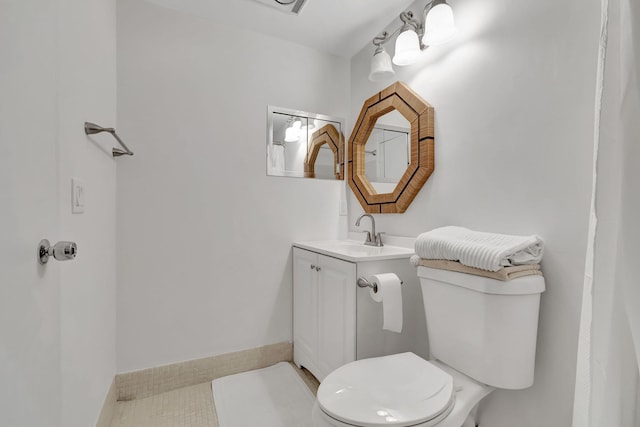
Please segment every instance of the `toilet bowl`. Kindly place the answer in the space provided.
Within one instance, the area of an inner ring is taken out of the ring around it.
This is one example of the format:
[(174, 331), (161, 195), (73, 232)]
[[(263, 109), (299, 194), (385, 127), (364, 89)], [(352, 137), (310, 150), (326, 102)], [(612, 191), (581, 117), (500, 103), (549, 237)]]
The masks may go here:
[(345, 365), (327, 376), (320, 386), (312, 414), (314, 427), (371, 427), (376, 426), (461, 427), (479, 401), (492, 392), (494, 388), (477, 382), (437, 361), (427, 361), (412, 353), (403, 353), (383, 357), (359, 360)]
[(334, 370), (320, 384), (312, 415), (313, 427), (376, 427), (383, 426), (406, 427), (475, 427), (475, 409), (480, 401), (496, 388), (509, 389), (522, 389), (532, 385), (540, 294), (546, 288), (542, 276), (523, 277), (506, 282), (466, 274), (419, 267), (418, 272), (422, 288), (432, 360), (428, 361), (410, 352), (354, 361)]

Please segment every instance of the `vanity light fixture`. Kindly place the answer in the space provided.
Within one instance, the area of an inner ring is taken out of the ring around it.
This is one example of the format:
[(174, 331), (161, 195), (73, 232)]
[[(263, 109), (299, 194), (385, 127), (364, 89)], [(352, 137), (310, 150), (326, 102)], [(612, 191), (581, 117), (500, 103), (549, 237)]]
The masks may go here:
[(396, 38), (395, 49), (395, 53), (393, 59), (393, 63), (400, 66), (404, 66), (413, 64), (418, 60), (421, 50), (421, 46), (418, 34), (417, 33), (412, 25), (412, 12), (403, 12), (400, 17), (404, 24), (401, 28), (400, 33)]
[(451, 40), (457, 32), (453, 12), (450, 6), (443, 0), (434, 3), (425, 18), (424, 29), (424, 35), (422, 39), (422, 43), (427, 46), (433, 46), (443, 44)]
[[(376, 45), (376, 50), (372, 59), (371, 66), (371, 71), (369, 76), (369, 80), (374, 81), (392, 77), (395, 73), (393, 69), (391, 58), (382, 45), (382, 42), (376, 42), (381, 39), (377, 36), (374, 40), (374, 45)], [(384, 37), (387, 33), (386, 32), (380, 37)]]
[(409, 11), (399, 14), (403, 25), (391, 33), (384, 32), (372, 40), (376, 48), (371, 64), (371, 71), (369, 77), (370, 81), (378, 81), (393, 76), (394, 72), (389, 56), (384, 49), (383, 45), (397, 35), (395, 46), (395, 53), (392, 61), (394, 65), (402, 66), (411, 65), (419, 59), (420, 52), (430, 46), (442, 44), (450, 40), (457, 32), (452, 9), (445, 0), (431, 0), (426, 4), (420, 21), (414, 18), (413, 12)]

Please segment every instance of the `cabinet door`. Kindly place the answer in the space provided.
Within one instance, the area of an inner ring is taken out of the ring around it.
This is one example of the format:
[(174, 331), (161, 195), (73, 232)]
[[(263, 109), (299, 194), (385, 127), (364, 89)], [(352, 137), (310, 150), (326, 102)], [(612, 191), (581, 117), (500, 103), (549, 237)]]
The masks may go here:
[(332, 371), (345, 364), (355, 360), (356, 302), (356, 264), (324, 256), (318, 254), (318, 264), (320, 268), (318, 272), (318, 308), (319, 312), (318, 339), (318, 365), (320, 372), (321, 380)]
[(318, 316), (317, 273), (316, 268), (318, 254), (305, 250), (294, 248), (293, 259), (293, 328), (294, 350), (294, 361), (299, 367), (303, 366), (317, 375), (316, 363), (318, 340)]

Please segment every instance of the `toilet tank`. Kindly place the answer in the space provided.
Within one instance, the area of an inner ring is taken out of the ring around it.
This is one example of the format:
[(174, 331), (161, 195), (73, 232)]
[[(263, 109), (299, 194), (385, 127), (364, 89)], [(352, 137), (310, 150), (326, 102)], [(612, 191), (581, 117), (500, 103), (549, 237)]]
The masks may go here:
[(502, 281), (468, 274), (430, 268), (420, 266), (418, 270), (424, 302), (430, 351), (433, 357), (481, 383), (504, 389), (521, 389), (529, 387), (533, 384), (540, 295), (546, 289), (543, 276), (527, 276), (507, 281)]

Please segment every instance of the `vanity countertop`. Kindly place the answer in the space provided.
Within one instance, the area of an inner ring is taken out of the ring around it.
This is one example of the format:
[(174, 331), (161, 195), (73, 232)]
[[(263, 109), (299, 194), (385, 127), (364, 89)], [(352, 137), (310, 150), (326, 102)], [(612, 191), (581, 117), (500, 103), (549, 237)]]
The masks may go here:
[(387, 245), (380, 247), (370, 246), (364, 245), (362, 240), (350, 240), (331, 240), (300, 242), (295, 242), (293, 246), (351, 262), (357, 262), (383, 260), (410, 258), (415, 253), (413, 247)]

